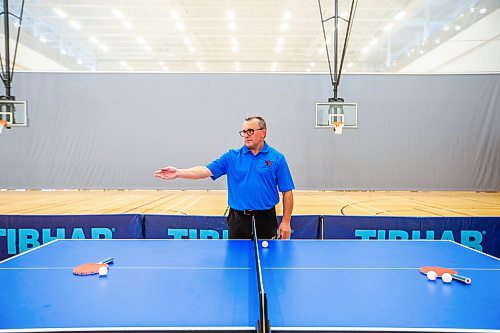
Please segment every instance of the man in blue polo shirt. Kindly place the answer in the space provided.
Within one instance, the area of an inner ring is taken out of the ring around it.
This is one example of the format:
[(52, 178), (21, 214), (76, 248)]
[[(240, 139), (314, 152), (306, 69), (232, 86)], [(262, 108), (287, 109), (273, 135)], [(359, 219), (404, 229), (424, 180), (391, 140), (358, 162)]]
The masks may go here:
[[(257, 233), (258, 237), (264, 239), (279, 238), (288, 239), (291, 234), (291, 216), (293, 208), (293, 195), (292, 191), (295, 187), (284, 155), (268, 145), (264, 140), (267, 134), (266, 121), (261, 117), (250, 117), (245, 119), (242, 130), (238, 133), (244, 138), (244, 145), (239, 149), (231, 149), (216, 160), (206, 166), (198, 166), (187, 169), (179, 169), (169, 166), (156, 171), (155, 176), (162, 179), (173, 179), (177, 178), (194, 179), (201, 179), (210, 177), (214, 180), (227, 174), (229, 214), (227, 218), (229, 238), (251, 238), (252, 229), (251, 222), (251, 215), (255, 216)], [(278, 229), (275, 207), (279, 200), (279, 190), (283, 196), (283, 217)]]

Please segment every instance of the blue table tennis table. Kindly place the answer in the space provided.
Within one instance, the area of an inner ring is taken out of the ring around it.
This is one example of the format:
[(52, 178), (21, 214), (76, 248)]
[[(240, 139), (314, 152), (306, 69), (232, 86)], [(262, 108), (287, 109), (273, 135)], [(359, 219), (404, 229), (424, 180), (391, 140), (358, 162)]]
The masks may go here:
[[(254, 243), (249, 240), (57, 240), (0, 263), (0, 332), (105, 331), (255, 331), (260, 314)], [(449, 241), (423, 241), (300, 240), (278, 241), (269, 241), (269, 248), (258, 247), (263, 283), (267, 296), (268, 317), (272, 331), (417, 332), (500, 332), (500, 260)], [(470, 286), (457, 281), (446, 283), (440, 280), (432, 281), (419, 272), (419, 267), (428, 265), (453, 268), (472, 279)], [(116, 258), (107, 276), (74, 276), (71, 269), (81, 263), (98, 261), (108, 257)]]

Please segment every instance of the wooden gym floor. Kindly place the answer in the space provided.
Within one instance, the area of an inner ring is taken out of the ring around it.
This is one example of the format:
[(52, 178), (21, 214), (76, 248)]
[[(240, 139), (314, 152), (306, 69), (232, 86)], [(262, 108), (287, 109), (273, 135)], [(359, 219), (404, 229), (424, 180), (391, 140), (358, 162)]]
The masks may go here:
[[(139, 214), (227, 215), (227, 191), (200, 190), (196, 191), (90, 190), (77, 190), (73, 191), (0, 191), (0, 214), (33, 215), (86, 214), (122, 214), (135, 213)], [(420, 192), (402, 191), (294, 191), (294, 215), (359, 215), (372, 216), (376, 215), (389, 216), (500, 216), (500, 192), (461, 192), (439, 191)], [(279, 215), (283, 211), (280, 203), (277, 207)]]

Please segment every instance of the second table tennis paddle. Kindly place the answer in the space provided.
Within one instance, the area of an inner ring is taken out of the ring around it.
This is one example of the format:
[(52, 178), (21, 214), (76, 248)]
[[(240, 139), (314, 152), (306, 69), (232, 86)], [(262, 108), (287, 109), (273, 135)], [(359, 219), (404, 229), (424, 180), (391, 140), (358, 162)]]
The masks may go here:
[(470, 284), (471, 282), (471, 278), (459, 275), (457, 271), (456, 270), (442, 267), (434, 266), (425, 266), (420, 268), (420, 272), (425, 275), (426, 275), (430, 272), (435, 272), (437, 277), (441, 277), (446, 273), (450, 274), (453, 279), (462, 282), (466, 284)]
[(78, 275), (89, 275), (96, 274), (98, 273), (100, 268), (104, 267), (108, 268), (110, 266), (108, 264), (113, 262), (115, 258), (109, 258), (97, 263), (87, 263), (76, 266), (73, 270), (73, 274)]

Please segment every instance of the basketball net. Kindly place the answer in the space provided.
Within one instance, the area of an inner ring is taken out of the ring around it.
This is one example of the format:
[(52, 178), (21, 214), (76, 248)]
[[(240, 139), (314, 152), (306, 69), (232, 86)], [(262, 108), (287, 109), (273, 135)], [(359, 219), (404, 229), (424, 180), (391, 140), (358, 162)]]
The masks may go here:
[(342, 131), (344, 124), (343, 122), (334, 122), (333, 125), (334, 125), (333, 127), (335, 134), (342, 134)]
[(3, 120), (0, 120), (0, 135), (2, 132), (3, 128), (8, 126), (8, 122)]

